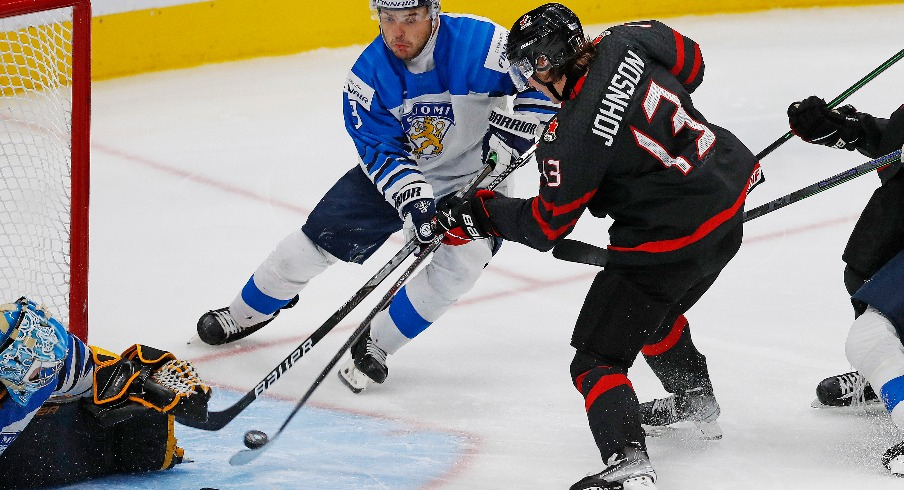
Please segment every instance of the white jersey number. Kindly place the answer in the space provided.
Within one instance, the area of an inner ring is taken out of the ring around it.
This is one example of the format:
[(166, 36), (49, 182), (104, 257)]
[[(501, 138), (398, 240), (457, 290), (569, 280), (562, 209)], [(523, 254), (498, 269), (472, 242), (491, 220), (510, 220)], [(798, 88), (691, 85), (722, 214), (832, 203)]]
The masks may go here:
[[(662, 101), (667, 99), (677, 107), (671, 117), (673, 137), (686, 128), (702, 133), (696, 141), (696, 152), (698, 161), (710, 150), (715, 143), (716, 139), (715, 135), (710, 128), (690, 117), (684, 109), (678, 96), (652, 81), (643, 102), (644, 113), (648, 122), (651, 122)], [(632, 126), (632, 131), (635, 137), (636, 143), (660, 161), (667, 167), (675, 167), (686, 175), (692, 170), (693, 166), (684, 156), (673, 156), (658, 142), (648, 135)]]

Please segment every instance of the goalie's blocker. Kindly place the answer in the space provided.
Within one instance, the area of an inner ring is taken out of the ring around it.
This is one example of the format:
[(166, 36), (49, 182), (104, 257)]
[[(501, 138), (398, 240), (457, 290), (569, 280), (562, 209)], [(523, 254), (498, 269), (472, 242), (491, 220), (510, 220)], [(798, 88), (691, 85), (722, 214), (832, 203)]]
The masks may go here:
[(128, 419), (146, 408), (192, 420), (203, 421), (207, 419), (207, 405), (211, 395), (211, 388), (201, 381), (194, 368), (189, 362), (177, 359), (172, 353), (136, 343), (119, 355), (92, 345), (92, 350), (96, 367), (94, 374), (94, 404), (86, 404), (86, 408), (96, 416), (102, 425), (111, 426)]

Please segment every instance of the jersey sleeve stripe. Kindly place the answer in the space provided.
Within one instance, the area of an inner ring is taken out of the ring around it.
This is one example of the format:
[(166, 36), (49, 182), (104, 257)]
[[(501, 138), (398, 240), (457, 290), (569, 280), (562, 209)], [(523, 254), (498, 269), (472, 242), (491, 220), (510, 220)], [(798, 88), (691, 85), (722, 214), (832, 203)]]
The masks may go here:
[(684, 68), (685, 60), (685, 54), (684, 39), (683, 35), (676, 31), (672, 30), (675, 39), (676, 61), (670, 71), (671, 75), (678, 76)]
[(685, 86), (689, 86), (693, 84), (699, 72), (702, 62), (702, 56), (699, 45), (695, 43), (694, 46), (694, 58), (693, 67), (691, 72), (687, 79), (684, 83)]
[(598, 189), (595, 189), (588, 192), (580, 198), (564, 205), (557, 205), (547, 202), (540, 197), (539, 200), (542, 201), (543, 206), (546, 211), (551, 213), (553, 217), (569, 213), (582, 208), (585, 205), (594, 197)]
[(570, 231), (574, 227), (578, 220), (577, 217), (560, 227), (553, 229), (549, 223), (543, 218), (540, 212), (538, 203), (539, 201), (539, 197), (533, 198), (532, 209), (532, 215), (539, 226), (541, 231), (549, 241), (553, 241)]

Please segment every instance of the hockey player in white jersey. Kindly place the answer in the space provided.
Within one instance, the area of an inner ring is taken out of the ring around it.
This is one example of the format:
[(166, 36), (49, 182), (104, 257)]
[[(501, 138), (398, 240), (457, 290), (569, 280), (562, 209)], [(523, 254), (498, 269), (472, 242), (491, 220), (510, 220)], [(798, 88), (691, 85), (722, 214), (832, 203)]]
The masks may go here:
[(43, 307), (23, 297), (14, 303), (0, 305), (0, 458), (0, 488), (23, 488), (71, 483), (108, 474), (168, 469), (182, 461), (183, 451), (173, 438), (173, 420), (176, 415), (206, 421), (210, 388), (198, 378), (191, 364), (177, 359), (171, 353), (136, 344), (120, 355), (84, 343), (70, 332)]
[[(209, 345), (223, 344), (245, 337), (269, 323), (280, 311), (295, 304), (294, 298), (316, 276), (338, 260), (363, 264), (391, 235), (404, 227), (425, 245), (432, 241), (436, 202), (454, 193), (480, 171), (489, 152), (497, 153), (501, 167), (528, 149), (557, 107), (537, 91), (518, 94), (507, 72), (505, 53), (507, 31), (489, 20), (472, 16), (440, 13), (440, 0), (370, 0), (371, 10), (380, 27), (380, 35), (366, 47), (348, 74), (343, 99), (346, 128), (359, 154), (359, 164), (342, 176), (316, 206), (301, 229), (284, 238), (260, 266), (228, 307), (210, 311), (198, 319), (198, 336)], [(375, 316), (366, 335), (351, 348), (352, 359), (340, 369), (340, 377), (356, 393), (372, 382), (382, 383), (389, 374), (385, 359), (430, 326), (473, 286), (500, 243), (488, 238), (462, 247), (439, 247), (427, 266), (396, 294), (387, 309)], [(496, 191), (506, 193), (505, 182)]]

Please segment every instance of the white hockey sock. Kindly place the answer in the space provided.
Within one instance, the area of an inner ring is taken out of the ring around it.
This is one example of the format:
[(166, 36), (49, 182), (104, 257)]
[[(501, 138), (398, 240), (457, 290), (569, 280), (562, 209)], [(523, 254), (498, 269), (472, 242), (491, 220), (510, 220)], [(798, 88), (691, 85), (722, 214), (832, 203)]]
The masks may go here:
[(272, 303), (282, 300), (287, 301), (300, 292), (312, 278), (318, 275), (338, 260), (315, 244), (300, 230), (296, 230), (283, 239), (272, 253), (258, 267), (251, 280), (233, 301), (230, 305), (230, 311), (236, 322), (245, 327), (253, 325), (270, 318), (277, 309)]
[(881, 313), (869, 306), (866, 311), (853, 322), (846, 343), (846, 354), (849, 361), (870, 383), (886, 404), (896, 425), (904, 430), (904, 403), (900, 403), (904, 398), (904, 347), (894, 326)]

